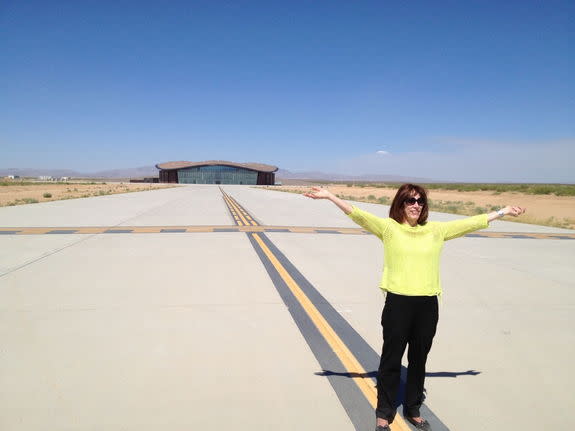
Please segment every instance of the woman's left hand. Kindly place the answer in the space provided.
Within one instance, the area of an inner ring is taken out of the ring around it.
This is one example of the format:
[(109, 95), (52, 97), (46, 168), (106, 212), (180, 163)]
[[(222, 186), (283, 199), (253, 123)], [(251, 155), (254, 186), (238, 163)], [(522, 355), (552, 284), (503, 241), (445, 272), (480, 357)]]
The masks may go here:
[(505, 214), (506, 215), (510, 215), (516, 217), (520, 215), (525, 213), (526, 209), (521, 207), (515, 206), (507, 206), (502, 209), (502, 210)]

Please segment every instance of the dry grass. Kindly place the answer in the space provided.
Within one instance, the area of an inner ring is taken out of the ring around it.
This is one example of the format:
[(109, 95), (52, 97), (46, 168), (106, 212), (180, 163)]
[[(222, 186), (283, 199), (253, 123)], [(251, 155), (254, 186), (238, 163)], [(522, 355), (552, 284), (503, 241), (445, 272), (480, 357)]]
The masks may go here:
[(124, 193), (144, 191), (173, 187), (175, 185), (144, 183), (36, 183), (4, 182), (0, 188), (0, 207), (51, 201), (99, 196)]
[[(515, 205), (527, 208), (527, 213), (517, 218), (506, 217), (505, 221), (510, 221), (571, 229), (575, 229), (575, 196), (540, 195), (528, 194), (515, 191), (510, 192), (488, 191), (468, 191), (446, 190), (438, 188), (429, 190), (430, 209), (434, 211), (465, 215), (474, 215), (492, 211), (508, 205)], [(360, 186), (341, 184), (325, 184), (328, 189), (343, 199), (389, 205), (395, 194), (397, 188), (364, 185)], [(310, 187), (302, 186), (275, 186), (268, 189), (298, 193), (302, 193), (311, 189)]]

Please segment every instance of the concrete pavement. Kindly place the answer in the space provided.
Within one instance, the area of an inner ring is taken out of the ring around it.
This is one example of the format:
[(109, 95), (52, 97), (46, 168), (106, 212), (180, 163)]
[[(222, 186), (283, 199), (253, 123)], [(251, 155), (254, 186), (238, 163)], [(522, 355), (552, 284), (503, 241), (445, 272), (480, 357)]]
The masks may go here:
[[(328, 379), (315, 352), (286, 305), (247, 234), (239, 232), (186, 233), (29, 235), (0, 235), (0, 430), (172, 429), (241, 429), (314, 429), (353, 430), (359, 426), (333, 379), (350, 380), (346, 375)], [(575, 424), (569, 411), (574, 402), (575, 374), (570, 367), (575, 349), (574, 240), (462, 238), (445, 243), (442, 268), (444, 292), (439, 331), (429, 358), (426, 405), (448, 430), (528, 429), (567, 429)], [(381, 350), (380, 314), (384, 298), (377, 287), (384, 253), (374, 236), (269, 232), (267, 238), (375, 352)], [(155, 226), (234, 225), (234, 221), (217, 186), (187, 186), (172, 189), (0, 208), (0, 227)], [(301, 196), (241, 186), (221, 187), (263, 225), (286, 226), (357, 227), (330, 203), (309, 200)], [(489, 230), (508, 232), (566, 232), (570, 231), (498, 221)], [(385, 217), (388, 207), (366, 204), (357, 205)], [(445, 220), (458, 217), (433, 213), (430, 219)]]

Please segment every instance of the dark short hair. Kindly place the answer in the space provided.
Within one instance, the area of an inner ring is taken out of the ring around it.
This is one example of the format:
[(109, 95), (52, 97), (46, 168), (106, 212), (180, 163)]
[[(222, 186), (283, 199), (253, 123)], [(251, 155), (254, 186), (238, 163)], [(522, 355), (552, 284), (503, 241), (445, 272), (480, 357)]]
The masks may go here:
[(427, 222), (428, 214), (428, 202), (426, 190), (422, 186), (411, 184), (403, 184), (398, 190), (392, 202), (389, 213), (389, 216), (399, 223), (403, 223), (405, 220), (404, 206), (406, 199), (415, 195), (419, 194), (426, 202), (423, 207), (417, 222), (419, 225), (423, 225)]

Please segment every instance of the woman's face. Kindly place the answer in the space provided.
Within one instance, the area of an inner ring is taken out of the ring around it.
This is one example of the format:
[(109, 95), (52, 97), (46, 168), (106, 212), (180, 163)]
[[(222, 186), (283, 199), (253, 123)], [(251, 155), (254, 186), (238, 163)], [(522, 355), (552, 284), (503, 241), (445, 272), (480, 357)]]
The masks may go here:
[(412, 196), (404, 201), (404, 211), (405, 221), (414, 227), (416, 225), (419, 218), (422, 210), (426, 203), (422, 201), (419, 193), (414, 193)]

